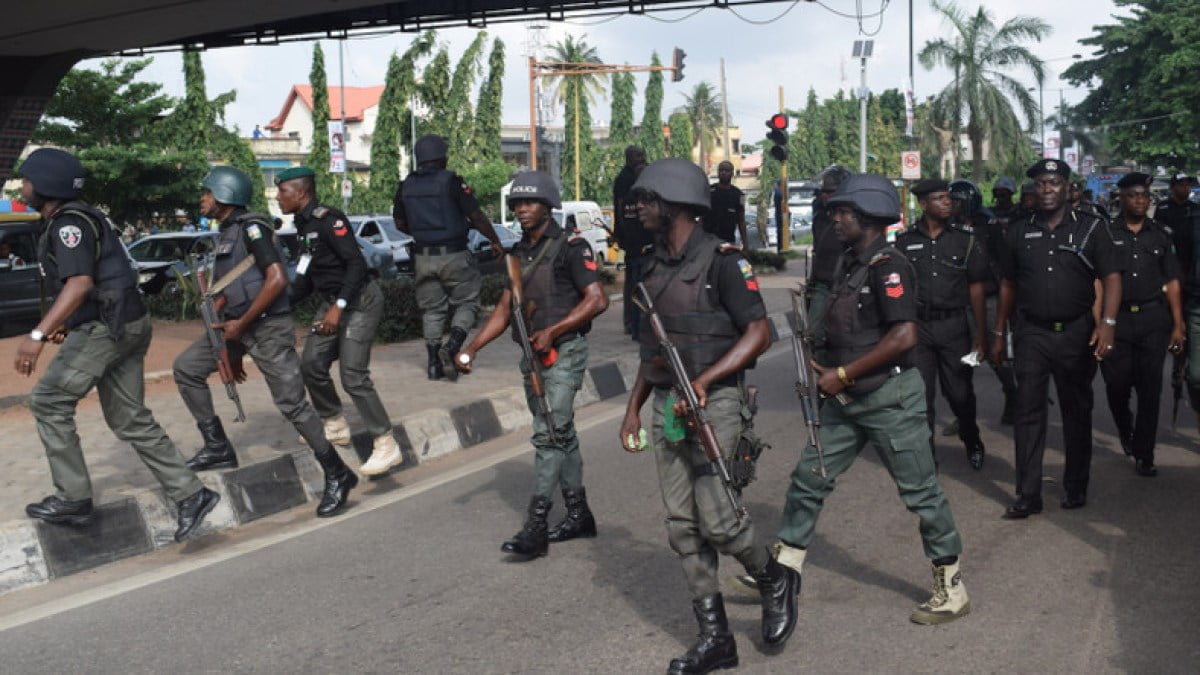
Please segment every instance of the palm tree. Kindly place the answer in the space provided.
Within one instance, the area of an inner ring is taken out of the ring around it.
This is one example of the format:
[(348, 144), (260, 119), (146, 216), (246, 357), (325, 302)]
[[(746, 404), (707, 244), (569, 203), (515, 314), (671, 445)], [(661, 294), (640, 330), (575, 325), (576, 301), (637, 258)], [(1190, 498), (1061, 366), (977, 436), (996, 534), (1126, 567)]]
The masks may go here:
[(1103, 163), (1108, 163), (1109, 155), (1107, 148), (1107, 136), (1103, 127), (1096, 128), (1090, 127), (1079, 113), (1076, 106), (1063, 106), (1057, 113), (1046, 118), (1046, 123), (1060, 132), (1061, 146), (1065, 148), (1078, 144), (1083, 155), (1093, 155)]
[(992, 156), (1001, 160), (1020, 151), (1027, 139), (1009, 98), (1013, 98), (1032, 128), (1036, 125), (1038, 106), (1024, 85), (1001, 70), (1022, 65), (1031, 72), (1039, 85), (1044, 81), (1044, 62), (1020, 43), (1030, 40), (1040, 41), (1051, 33), (1051, 26), (1040, 18), (1019, 16), (1008, 20), (998, 27), (990, 13), (982, 6), (971, 16), (952, 1), (931, 0), (931, 5), (954, 29), (954, 40), (940, 38), (926, 42), (917, 57), (927, 70), (939, 64), (953, 70), (956, 78), (937, 95), (941, 103), (951, 105), (956, 138), (965, 113), (968, 137), (971, 145), (972, 177), (977, 181), (983, 179), (983, 151), (985, 141), (989, 142)]
[[(590, 104), (595, 104), (598, 97), (604, 94), (609, 75), (601, 73), (594, 74), (562, 76), (556, 78), (551, 93), (552, 101), (555, 105), (563, 103), (573, 94), (570, 82), (579, 82), (582, 86), (580, 95), (585, 96)], [(566, 38), (550, 46), (551, 62), (559, 62), (565, 64), (602, 64), (594, 46), (589, 46), (583, 38), (577, 40), (569, 34)], [(576, 65), (565, 65), (558, 67), (549, 64), (545, 70), (580, 70)]]
[(712, 142), (720, 142), (722, 123), (722, 99), (710, 83), (702, 81), (695, 85), (690, 94), (684, 94), (685, 104), (675, 112), (687, 113), (692, 123), (694, 138), (700, 143), (700, 163), (707, 175), (709, 168), (709, 150)]

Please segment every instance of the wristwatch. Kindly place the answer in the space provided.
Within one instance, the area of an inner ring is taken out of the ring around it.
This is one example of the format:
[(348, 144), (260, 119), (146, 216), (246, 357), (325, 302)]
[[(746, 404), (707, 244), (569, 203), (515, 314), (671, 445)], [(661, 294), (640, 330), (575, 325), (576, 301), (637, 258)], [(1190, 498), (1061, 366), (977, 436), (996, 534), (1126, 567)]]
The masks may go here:
[(29, 337), (33, 340), (38, 342), (42, 342), (46, 341), (46, 335), (41, 331), (35, 328), (30, 332)]
[(338, 298), (335, 303), (338, 308), (344, 310), (348, 304), (346, 300), (342, 298)]
[(1102, 318), (1102, 322), (1110, 326), (1117, 326), (1117, 321), (1115, 318), (1105, 317)]

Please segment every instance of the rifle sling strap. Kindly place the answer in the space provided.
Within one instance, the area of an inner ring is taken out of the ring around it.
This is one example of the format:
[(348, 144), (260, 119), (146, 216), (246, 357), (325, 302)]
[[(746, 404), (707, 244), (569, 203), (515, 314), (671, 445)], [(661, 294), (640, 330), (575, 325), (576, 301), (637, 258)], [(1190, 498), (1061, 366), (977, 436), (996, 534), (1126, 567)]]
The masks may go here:
[(235, 281), (256, 263), (254, 255), (248, 255), (220, 279), (210, 286), (208, 290), (205, 294), (205, 297), (214, 297)]

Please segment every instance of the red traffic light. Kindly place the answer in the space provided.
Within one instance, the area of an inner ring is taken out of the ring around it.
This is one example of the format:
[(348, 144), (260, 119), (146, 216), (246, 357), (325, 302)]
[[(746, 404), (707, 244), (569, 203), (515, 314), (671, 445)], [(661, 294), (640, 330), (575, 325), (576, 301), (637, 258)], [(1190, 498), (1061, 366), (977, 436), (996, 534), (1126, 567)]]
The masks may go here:
[(767, 126), (773, 129), (784, 130), (788, 128), (789, 121), (787, 116), (781, 113), (778, 113), (771, 116), (771, 117), (767, 122)]

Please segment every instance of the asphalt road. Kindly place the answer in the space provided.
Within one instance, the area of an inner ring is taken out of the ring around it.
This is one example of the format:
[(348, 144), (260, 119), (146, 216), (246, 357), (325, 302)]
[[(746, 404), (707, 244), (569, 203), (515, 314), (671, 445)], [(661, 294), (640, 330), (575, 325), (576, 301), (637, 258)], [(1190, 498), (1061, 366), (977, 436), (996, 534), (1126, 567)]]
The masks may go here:
[[(404, 474), (400, 491), (359, 490), (352, 512), (333, 521), (316, 521), (307, 506), (249, 526), (0, 598), (0, 670), (7, 672), (208, 672), (655, 673), (686, 648), (696, 630), (681, 572), (667, 545), (651, 456), (624, 454), (614, 440), (624, 401), (592, 405), (579, 416), (589, 496), (602, 533), (599, 538), (555, 545), (548, 557), (522, 564), (507, 563), (498, 545), (519, 528), (531, 483), (531, 455), (523, 434), (516, 434)], [(725, 593), (745, 672), (1196, 672), (1200, 665), (1200, 546), (1195, 538), (1200, 464), (1193, 427), (1183, 437), (1164, 431), (1157, 479), (1139, 479), (1115, 443), (1099, 391), (1096, 454), (1088, 508), (1062, 512), (1057, 485), (1046, 485), (1047, 512), (1020, 523), (999, 519), (1012, 491), (1011, 447), (996, 422), (998, 390), (989, 371), (976, 375), (989, 458), (981, 473), (970, 470), (956, 439), (939, 438), (943, 482), (965, 541), (963, 569), (973, 608), (969, 617), (941, 627), (921, 627), (908, 622), (909, 610), (928, 595), (929, 567), (922, 555), (915, 519), (904, 510), (889, 479), (869, 448), (845, 476), (828, 502), (804, 572), (800, 625), (782, 654), (768, 654), (758, 641), (758, 602), (728, 589)], [(775, 346), (751, 379), (764, 389), (758, 427), (772, 445), (746, 498), (764, 544), (773, 539), (782, 498), (803, 431), (797, 422), (787, 344)], [(1061, 452), (1050, 451), (1047, 475), (1061, 473)], [(1048, 434), (1052, 448), (1061, 443), (1057, 422)], [(739, 571), (726, 557), (722, 576)]]

